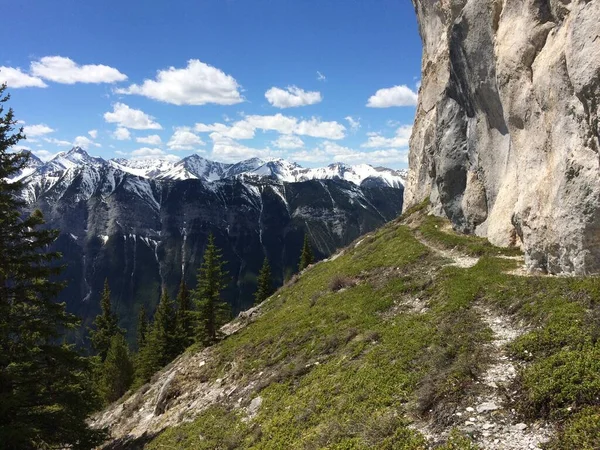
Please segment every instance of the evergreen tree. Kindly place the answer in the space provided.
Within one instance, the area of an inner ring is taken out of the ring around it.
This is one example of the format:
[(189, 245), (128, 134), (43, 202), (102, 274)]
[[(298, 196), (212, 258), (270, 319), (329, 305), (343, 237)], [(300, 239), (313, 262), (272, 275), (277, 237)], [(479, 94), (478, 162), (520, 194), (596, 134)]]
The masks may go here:
[(145, 382), (155, 373), (171, 361), (178, 354), (176, 353), (174, 327), (175, 323), (175, 314), (173, 302), (166, 291), (164, 290), (154, 316), (154, 320), (149, 328), (144, 345), (140, 350), (136, 375), (139, 381)]
[(255, 294), (255, 303), (258, 304), (262, 302), (272, 295), (274, 291), (272, 280), (272, 276), (269, 261), (267, 257), (265, 257), (262, 268), (260, 270), (257, 282), (257, 290)]
[(193, 343), (195, 331), (194, 328), (194, 322), (192, 312), (192, 305), (190, 293), (182, 277), (177, 298), (177, 308), (175, 320), (176, 324), (175, 329), (177, 354), (181, 353)]
[(128, 390), (131, 385), (133, 380), (134, 370), (132, 361), (126, 340), (122, 334), (118, 333), (111, 338), (110, 346), (105, 360), (102, 366), (100, 381), (100, 390), (103, 400), (107, 404), (117, 400)]
[(79, 323), (76, 317), (66, 312), (65, 305), (53, 301), (64, 286), (50, 279), (63, 270), (56, 262), (60, 255), (48, 250), (59, 234), (56, 230), (43, 230), (44, 219), (40, 211), (33, 212), (29, 217), (23, 218), (19, 209), (25, 205), (15, 196), (23, 187), (22, 182), (7, 182), (25, 167), (29, 158), (28, 153), (11, 153), (10, 149), (25, 137), (22, 129), (14, 133), (16, 122), (11, 108), (5, 112), (4, 105), (9, 100), (4, 83), (0, 88), (0, 247), (2, 254), (0, 266), (0, 445), (5, 449), (63, 448), (84, 449), (99, 444), (100, 434), (89, 429), (86, 423), (87, 416), (96, 407), (88, 360), (82, 356), (70, 345), (63, 343), (64, 330), (75, 329)]
[(308, 267), (308, 266), (314, 262), (314, 258), (311, 246), (309, 240), (308, 235), (305, 233), (304, 240), (299, 266), (299, 271), (301, 271)]
[(111, 305), (111, 293), (107, 278), (105, 279), (103, 292), (101, 299), (101, 313), (96, 318), (94, 322), (95, 329), (90, 330), (90, 337), (93, 348), (100, 357), (102, 362), (105, 360), (111, 341), (112, 337), (117, 334), (124, 334), (124, 331), (118, 327), (118, 319), (116, 313), (112, 312)]
[(138, 315), (137, 330), (137, 344), (138, 352), (143, 348), (145, 344), (148, 331), (148, 320), (146, 310), (144, 306), (142, 306)]
[(227, 286), (228, 280), (227, 272), (223, 269), (224, 263), (221, 253), (215, 244), (214, 237), (211, 232), (208, 240), (208, 244), (203, 257), (203, 262), (198, 271), (197, 286), (192, 295), (196, 308), (197, 323), (196, 332), (196, 340), (206, 345), (210, 345), (216, 341), (219, 328), (231, 318), (231, 312), (229, 306), (221, 297), (222, 290)]

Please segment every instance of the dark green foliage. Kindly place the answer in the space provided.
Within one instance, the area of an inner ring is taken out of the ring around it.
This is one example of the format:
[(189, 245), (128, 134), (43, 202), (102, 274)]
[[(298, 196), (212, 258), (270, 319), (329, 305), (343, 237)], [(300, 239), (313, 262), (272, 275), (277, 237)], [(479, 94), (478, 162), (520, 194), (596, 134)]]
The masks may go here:
[(175, 329), (175, 345), (177, 354), (181, 353), (194, 342), (195, 331), (191, 297), (185, 281), (182, 278), (176, 302), (177, 306), (175, 321), (176, 322)]
[(255, 304), (261, 303), (273, 294), (274, 291), (272, 278), (271, 269), (268, 258), (265, 257), (262, 268), (260, 270), (257, 282), (257, 290), (255, 294)]
[(558, 438), (552, 444), (548, 446), (548, 450), (598, 450), (600, 447), (600, 407), (590, 407), (577, 414), (565, 424)]
[(301, 271), (308, 267), (308, 266), (314, 262), (314, 257), (308, 236), (309, 235), (305, 234), (304, 239), (299, 265), (299, 271)]
[(127, 343), (123, 335), (117, 332), (111, 339), (110, 346), (105, 360), (102, 365), (99, 388), (103, 399), (106, 404), (110, 403), (118, 399), (128, 390), (131, 385), (133, 380), (134, 370)]
[(22, 183), (9, 183), (6, 179), (14, 176), (26, 165), (29, 155), (24, 153), (9, 153), (10, 148), (24, 138), (22, 129), (13, 134), (16, 123), (12, 110), (5, 112), (3, 104), (10, 98), (5, 94), (6, 84), (0, 87), (0, 247), (2, 255), (0, 259), (0, 444), (6, 449), (62, 448), (68, 446), (74, 449), (92, 448), (102, 438), (101, 434), (91, 431), (85, 422), (86, 417), (96, 406), (87, 359), (78, 354), (73, 347), (62, 343), (63, 331), (78, 327), (78, 319), (65, 311), (65, 304), (58, 304), (53, 301), (63, 286), (49, 279), (62, 271), (57, 264), (58, 254), (46, 252), (58, 235), (57, 231), (40, 229), (44, 222), (41, 212), (36, 211), (29, 217), (21, 219), (19, 208), (23, 204), (13, 196), (22, 189)]
[(216, 246), (214, 240), (214, 236), (210, 233), (207, 247), (204, 253), (202, 264), (198, 272), (198, 280), (196, 289), (193, 291), (192, 296), (196, 306), (197, 325), (196, 330), (196, 341), (205, 345), (209, 345), (215, 342), (217, 338), (219, 328), (230, 320), (231, 316), (231, 311), (229, 305), (221, 298), (221, 293), (227, 285), (228, 279), (228, 273), (222, 268), (225, 264), (220, 251)]
[(103, 362), (105, 359), (109, 348), (111, 344), (111, 338), (117, 334), (124, 334), (124, 330), (119, 328), (117, 315), (111, 310), (111, 293), (107, 278), (106, 278), (101, 299), (101, 312), (96, 318), (94, 322), (94, 329), (90, 330), (90, 338), (93, 348), (100, 357)]
[(144, 346), (139, 350), (138, 363), (136, 369), (136, 375), (138, 381), (145, 382), (155, 373), (171, 361), (177, 354), (175, 348), (175, 335), (174, 331), (175, 321), (175, 314), (174, 305), (167, 292), (164, 290), (160, 301), (154, 316), (153, 322), (149, 329)]
[(144, 346), (146, 341), (148, 330), (148, 319), (146, 310), (144, 306), (142, 306), (138, 315), (137, 331), (136, 340), (138, 351), (140, 351)]

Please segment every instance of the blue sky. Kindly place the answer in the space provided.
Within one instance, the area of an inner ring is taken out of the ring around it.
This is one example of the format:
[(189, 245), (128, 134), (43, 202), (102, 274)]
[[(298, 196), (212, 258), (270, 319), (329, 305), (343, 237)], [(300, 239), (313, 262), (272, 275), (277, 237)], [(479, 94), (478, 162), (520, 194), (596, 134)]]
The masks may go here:
[(0, 81), (7, 81), (17, 118), (23, 120), (29, 140), (22, 143), (44, 159), (77, 143), (99, 157), (183, 157), (195, 152), (219, 161), (235, 161), (250, 157), (282, 157), (310, 167), (340, 161), (405, 168), (410, 130), (414, 116), (420, 71), (421, 43), (411, 0), (241, 0), (141, 1), (21, 0), (11, 5), (10, 17), (0, 29), (0, 39), (13, 45), (4, 47), (0, 60)]

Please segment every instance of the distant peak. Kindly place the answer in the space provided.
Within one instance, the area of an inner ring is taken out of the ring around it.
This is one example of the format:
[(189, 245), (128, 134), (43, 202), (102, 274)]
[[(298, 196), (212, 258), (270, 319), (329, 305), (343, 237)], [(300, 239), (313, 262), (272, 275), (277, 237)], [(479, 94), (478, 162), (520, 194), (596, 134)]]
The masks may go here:
[(83, 148), (76, 146), (75, 145), (67, 154), (67, 155), (76, 154), (88, 155), (88, 154)]

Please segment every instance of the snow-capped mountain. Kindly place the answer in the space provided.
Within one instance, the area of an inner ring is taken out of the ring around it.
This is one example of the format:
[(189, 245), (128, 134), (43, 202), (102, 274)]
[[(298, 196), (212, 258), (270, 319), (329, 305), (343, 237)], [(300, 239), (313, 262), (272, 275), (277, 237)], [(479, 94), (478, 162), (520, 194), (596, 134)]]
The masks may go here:
[(209, 232), (213, 234), (227, 261), (233, 281), (225, 296), (236, 311), (252, 305), (256, 276), (266, 255), (270, 260), (277, 284), (296, 269), (305, 232), (309, 234), (316, 256), (322, 258), (397, 216), (402, 208), (402, 174), (387, 169), (339, 164), (317, 169), (306, 168), (283, 160), (264, 161), (256, 158), (233, 164), (218, 163), (196, 155), (174, 162), (162, 159), (127, 160), (117, 159), (108, 161), (92, 157), (79, 147), (43, 163), (34, 159), (29, 174), (23, 177), (24, 212), (41, 209), (49, 226), (62, 231), (54, 249), (63, 254), (69, 286), (58, 299), (67, 302), (70, 310), (89, 320), (98, 312), (98, 296), (107, 277), (125, 329), (136, 316), (136, 312), (143, 303), (149, 310), (157, 304), (162, 287), (174, 294), (183, 277), (192, 288)]
[(29, 154), (29, 159), (27, 167), (25, 167), (8, 180), (14, 182), (26, 177), (32, 174), (37, 168), (41, 167), (44, 163), (36, 156), (32, 153), (28, 151), (23, 151)]
[(367, 180), (376, 180), (383, 185), (391, 187), (402, 187), (406, 176), (405, 172), (382, 168), (376, 168), (366, 164), (352, 165), (337, 163), (321, 168), (304, 168), (298, 164), (280, 159), (268, 161), (254, 158), (231, 164), (212, 161), (195, 154), (177, 161), (163, 158), (135, 159), (118, 158), (106, 161), (101, 158), (93, 157), (78, 146), (67, 152), (60, 153), (50, 161), (43, 163), (36, 158), (31, 160), (33, 164), (19, 177), (61, 177), (65, 171), (83, 167), (107, 167), (143, 178), (165, 180), (177, 180), (198, 179), (210, 182), (234, 177), (269, 178), (284, 182), (300, 182), (310, 180), (341, 179), (359, 185)]
[(146, 178), (152, 178), (159, 177), (163, 174), (173, 169), (178, 162), (163, 158), (139, 159), (134, 159), (116, 158), (108, 161), (109, 164), (118, 169), (134, 175)]

